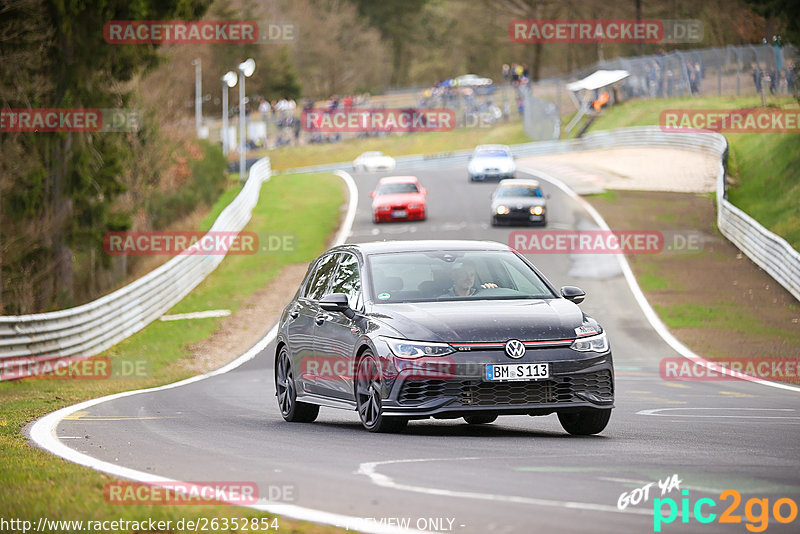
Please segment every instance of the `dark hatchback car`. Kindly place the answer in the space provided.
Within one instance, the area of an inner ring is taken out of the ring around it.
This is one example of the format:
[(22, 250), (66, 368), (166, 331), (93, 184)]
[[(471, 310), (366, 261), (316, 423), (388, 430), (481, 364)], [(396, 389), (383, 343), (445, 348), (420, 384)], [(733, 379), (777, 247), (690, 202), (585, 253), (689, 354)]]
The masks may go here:
[(489, 424), (500, 415), (547, 415), (555, 412), (566, 432), (578, 435), (597, 434), (607, 426), (614, 400), (614, 373), (609, 343), (601, 326), (577, 307), (585, 293), (572, 285), (557, 290), (529, 261), (508, 247), (498, 243), (465, 241), (406, 241), (346, 245), (333, 248), (314, 261), (298, 291), (281, 316), (277, 338), (274, 369), (278, 404), (285, 421), (310, 422), (316, 419), (320, 406), (357, 410), (364, 428), (371, 431), (398, 431), (412, 419), (463, 417), (468, 424)]
[(510, 179), (501, 181), (491, 196), (491, 224), (495, 226), (501, 224), (533, 224), (546, 225), (547, 200), (537, 180), (527, 179)]

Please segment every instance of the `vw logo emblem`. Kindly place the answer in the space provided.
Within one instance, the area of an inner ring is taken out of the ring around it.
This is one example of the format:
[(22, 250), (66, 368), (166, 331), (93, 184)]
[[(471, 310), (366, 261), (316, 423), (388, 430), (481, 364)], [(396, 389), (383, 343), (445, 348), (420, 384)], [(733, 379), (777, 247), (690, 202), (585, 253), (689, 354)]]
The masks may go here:
[(518, 359), (522, 357), (525, 353), (526, 349), (524, 345), (521, 341), (515, 339), (511, 339), (506, 342), (505, 347), (505, 351), (507, 355), (511, 358)]

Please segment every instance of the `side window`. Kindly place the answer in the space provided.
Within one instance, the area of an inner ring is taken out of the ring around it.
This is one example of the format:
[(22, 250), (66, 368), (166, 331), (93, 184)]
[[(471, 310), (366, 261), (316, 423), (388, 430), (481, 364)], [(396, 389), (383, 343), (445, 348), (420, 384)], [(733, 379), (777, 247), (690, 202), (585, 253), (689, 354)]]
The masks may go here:
[(310, 281), (305, 287), (303, 296), (315, 300), (319, 300), (325, 294), (327, 286), (334, 269), (338, 255), (336, 254), (329, 254), (321, 259), (315, 266), (315, 271)]
[(361, 287), (361, 283), (357, 258), (351, 254), (346, 253), (340, 255), (342, 258), (332, 278), (330, 293), (343, 293), (347, 295), (349, 304), (352, 308), (356, 309), (358, 304)]

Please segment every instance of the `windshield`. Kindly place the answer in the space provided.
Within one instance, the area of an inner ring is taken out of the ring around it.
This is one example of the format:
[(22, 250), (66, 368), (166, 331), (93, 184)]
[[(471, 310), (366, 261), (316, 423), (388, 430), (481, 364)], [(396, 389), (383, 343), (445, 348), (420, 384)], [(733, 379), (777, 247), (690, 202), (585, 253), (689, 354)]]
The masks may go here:
[(418, 193), (419, 191), (417, 185), (413, 183), (393, 183), (391, 184), (385, 184), (380, 186), (378, 190), (378, 195), (396, 194), (411, 193)]
[(412, 252), (377, 254), (369, 257), (368, 263), (373, 301), (377, 303), (419, 302), (458, 300), (513, 299), (542, 299), (555, 297), (545, 282), (515, 253), (508, 251), (437, 251), (433, 252)]
[(542, 198), (543, 196), (541, 189), (537, 187), (529, 186), (510, 186), (506, 187), (502, 187), (498, 190), (497, 197), (525, 197)]
[(492, 158), (498, 157), (505, 158), (510, 157), (510, 155), (507, 151), (500, 149), (493, 149), (489, 150), (481, 150), (476, 152), (475, 157), (479, 157)]

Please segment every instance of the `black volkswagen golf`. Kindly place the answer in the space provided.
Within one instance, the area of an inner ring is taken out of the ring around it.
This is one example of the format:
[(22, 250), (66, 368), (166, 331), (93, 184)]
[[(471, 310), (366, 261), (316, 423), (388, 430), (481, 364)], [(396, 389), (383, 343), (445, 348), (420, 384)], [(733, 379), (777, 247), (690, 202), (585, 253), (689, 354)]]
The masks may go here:
[(501, 415), (547, 415), (556, 412), (564, 429), (572, 435), (599, 434), (608, 424), (614, 399), (613, 365), (609, 342), (601, 326), (577, 307), (586, 294), (570, 285), (557, 290), (525, 257), (500, 243), (465, 241), (402, 241), (345, 245), (333, 248), (314, 261), (295, 296), (281, 314), (274, 365), (277, 400), (284, 420), (292, 422), (310, 422), (316, 419), (320, 406), (356, 410), (365, 429), (375, 432), (399, 431), (412, 419), (463, 417), (468, 424), (488, 424)]

